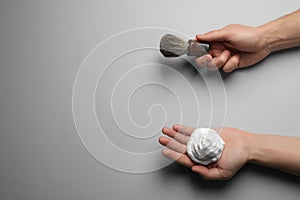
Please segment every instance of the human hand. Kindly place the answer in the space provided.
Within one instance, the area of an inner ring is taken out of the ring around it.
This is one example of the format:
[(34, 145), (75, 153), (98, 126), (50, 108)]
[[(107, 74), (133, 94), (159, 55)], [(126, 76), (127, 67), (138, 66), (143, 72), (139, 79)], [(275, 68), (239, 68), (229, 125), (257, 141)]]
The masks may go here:
[(243, 68), (254, 64), (260, 61), (271, 53), (270, 49), (268, 48), (267, 41), (260, 27), (253, 27), (236, 24), (232, 24), (218, 30), (211, 31), (204, 34), (200, 34), (196, 35), (196, 40), (210, 42), (211, 46), (210, 47), (209, 54), (203, 56), (195, 59), (198, 66), (203, 66), (208, 65), (209, 70), (215, 70), (222, 67), (224, 72), (231, 72), (238, 68)]
[(186, 146), (189, 140), (190, 135), (192, 134), (195, 129), (194, 128), (182, 125), (174, 125), (172, 129), (166, 127), (162, 129), (163, 134), (169, 137), (162, 136), (159, 138), (159, 142), (168, 148), (163, 149), (162, 154), (169, 159), (174, 160), (178, 163), (182, 165), (192, 169), (192, 171), (201, 175), (204, 179), (213, 180), (224, 180), (229, 179), (248, 161), (249, 155), (249, 151), (247, 147), (247, 138), (249, 133), (233, 128), (215, 129), (221, 136), (225, 143), (225, 147), (222, 154), (220, 160), (207, 166), (200, 165), (192, 161), (188, 156), (186, 150)]

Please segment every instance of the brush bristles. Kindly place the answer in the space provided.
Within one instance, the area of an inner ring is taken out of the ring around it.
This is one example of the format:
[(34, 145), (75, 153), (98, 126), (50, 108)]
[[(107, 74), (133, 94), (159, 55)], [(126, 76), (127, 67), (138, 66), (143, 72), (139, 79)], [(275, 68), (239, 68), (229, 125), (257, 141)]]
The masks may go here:
[(187, 41), (185, 41), (178, 37), (170, 34), (166, 34), (161, 38), (160, 45), (160, 52), (166, 57), (177, 57), (182, 55), (186, 53), (187, 51), (188, 45)]

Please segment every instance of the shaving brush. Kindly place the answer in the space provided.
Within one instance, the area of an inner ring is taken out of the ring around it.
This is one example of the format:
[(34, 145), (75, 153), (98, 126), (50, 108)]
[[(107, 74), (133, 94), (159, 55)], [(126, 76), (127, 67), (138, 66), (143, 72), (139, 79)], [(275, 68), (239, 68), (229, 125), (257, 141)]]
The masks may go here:
[(166, 57), (178, 57), (185, 54), (189, 56), (201, 56), (206, 54), (210, 47), (209, 43), (201, 42), (200, 42), (196, 40), (189, 39), (191, 40), (186, 41), (174, 35), (170, 34), (166, 34), (161, 38), (160, 45), (160, 52)]

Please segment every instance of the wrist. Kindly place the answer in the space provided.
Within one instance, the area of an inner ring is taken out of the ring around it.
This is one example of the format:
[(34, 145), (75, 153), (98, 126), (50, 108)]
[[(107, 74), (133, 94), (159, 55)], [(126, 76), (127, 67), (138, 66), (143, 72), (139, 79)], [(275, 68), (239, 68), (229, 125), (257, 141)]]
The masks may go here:
[(246, 149), (248, 157), (247, 158), (247, 162), (258, 162), (258, 161), (260, 157), (259, 148), (259, 144), (257, 143), (259, 140), (259, 139), (257, 134), (249, 133), (248, 132), (246, 139)]
[(257, 29), (260, 34), (261, 35), (264, 46), (268, 49), (270, 53), (281, 49), (280, 46), (280, 45), (285, 39), (283, 35), (281, 35), (279, 28), (280, 26), (274, 22), (271, 22), (258, 27), (257, 28)]
[(257, 28), (266, 44), (270, 52), (274, 52), (275, 51), (293, 47), (298, 46), (300, 45), (300, 31), (299, 27), (300, 21), (300, 10), (298, 10), (293, 13), (289, 14), (270, 22), (258, 27)]

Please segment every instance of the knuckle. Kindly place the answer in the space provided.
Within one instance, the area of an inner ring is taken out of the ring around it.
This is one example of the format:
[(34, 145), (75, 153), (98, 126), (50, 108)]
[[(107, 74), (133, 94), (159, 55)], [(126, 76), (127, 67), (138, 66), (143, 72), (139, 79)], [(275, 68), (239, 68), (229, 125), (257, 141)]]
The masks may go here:
[(201, 58), (196, 58), (195, 60), (195, 64), (200, 67), (203, 66), (203, 62)]
[(204, 35), (210, 36), (212, 40), (216, 40), (218, 32), (218, 30), (213, 30), (208, 32)]
[(207, 64), (208, 59), (209, 60), (206, 56), (202, 56), (195, 59), (195, 64), (200, 67), (201, 67)]
[(225, 64), (225, 63), (228, 59), (228, 57), (224, 52), (224, 56), (223, 54), (220, 58), (220, 63)]
[(227, 66), (223, 68), (223, 71), (227, 73), (230, 73), (232, 71), (230, 67), (228, 66)]
[(233, 24), (229, 24), (223, 28), (225, 28), (232, 29), (238, 27), (236, 26), (240, 26), (237, 24), (231, 23)]

